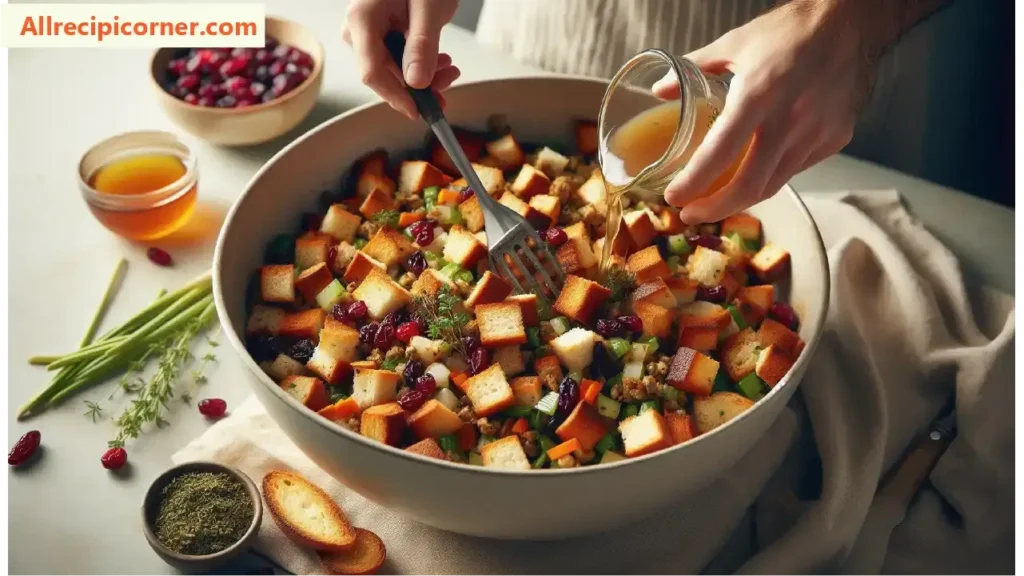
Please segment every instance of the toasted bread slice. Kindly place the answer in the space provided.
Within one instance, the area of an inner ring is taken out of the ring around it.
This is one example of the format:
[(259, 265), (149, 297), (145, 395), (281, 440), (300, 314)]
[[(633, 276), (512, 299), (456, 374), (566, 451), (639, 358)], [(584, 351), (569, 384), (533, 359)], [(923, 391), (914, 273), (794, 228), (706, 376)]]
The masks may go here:
[(415, 434), (421, 438), (436, 438), (448, 434), (453, 434), (461, 428), (463, 422), (454, 412), (436, 399), (430, 399), (408, 417), (408, 423)]
[(264, 477), (262, 483), (264, 497), (277, 524), (285, 534), (301, 545), (318, 550), (332, 552), (341, 552), (352, 549), (356, 542), (357, 533), (340, 507), (320, 488), (296, 473), (282, 470), (273, 470)]
[(665, 381), (670, 385), (678, 389), (700, 396), (710, 396), (719, 367), (719, 362), (704, 354), (690, 348), (680, 347), (674, 355)]
[(514, 302), (500, 302), (491, 304), (484, 304), (476, 306), (475, 311), (480, 333), (480, 341), (485, 347), (494, 348), (525, 343), (527, 339), (520, 306)]
[(626, 267), (629, 272), (633, 274), (638, 283), (645, 283), (656, 279), (669, 277), (672, 273), (668, 265), (661, 255), (656, 245), (645, 244), (646, 247), (632, 254), (628, 257)]
[(283, 309), (271, 306), (255, 305), (247, 321), (246, 328), (246, 333), (248, 336), (263, 335), (275, 335), (279, 334), (281, 322), (284, 318), (286, 313)]
[(698, 433), (693, 419), (683, 411), (675, 411), (667, 412), (664, 416), (666, 424), (672, 438), (674, 444), (680, 444), (696, 437)]
[(647, 211), (640, 210), (627, 213), (622, 217), (631, 238), (634, 246), (641, 247), (650, 246), (657, 234), (653, 221)]
[(720, 306), (706, 301), (696, 301), (681, 307), (679, 318), (680, 325), (685, 328), (715, 328), (719, 330), (723, 330), (730, 325), (732, 318), (729, 312)]
[(581, 323), (589, 324), (598, 307), (611, 295), (611, 290), (593, 281), (574, 275), (567, 275), (566, 282), (553, 307), (557, 312)]
[(773, 345), (782, 352), (789, 354), (795, 358), (803, 348), (801, 339), (798, 334), (779, 322), (771, 318), (765, 318), (757, 332), (757, 336), (761, 345), (765, 347)]
[(512, 291), (512, 287), (504, 280), (487, 269), (477, 283), (473, 290), (465, 300), (465, 304), (467, 308), (472, 309), (478, 305), (500, 302), (506, 298)]
[(382, 271), (386, 271), (387, 267), (382, 263), (371, 257), (362, 251), (357, 251), (347, 266), (344, 274), (343, 279), (346, 284), (362, 282), (373, 268)]
[(346, 361), (331, 356), (320, 347), (318, 346), (309, 360), (306, 365), (308, 369), (330, 384), (338, 384), (347, 376), (351, 368), (350, 364)]
[(693, 412), (696, 428), (701, 435), (725, 424), (754, 405), (753, 401), (741, 395), (731, 392), (716, 392), (708, 397), (698, 397), (694, 399)]
[(329, 237), (323, 236), (317, 236), (308, 238), (297, 238), (295, 246), (295, 265), (300, 271), (322, 262), (328, 262), (330, 243)]
[(294, 376), (287, 376), (279, 385), (282, 389), (301, 403), (308, 408), (314, 411), (318, 411), (327, 406), (329, 401), (324, 384), (319, 378), (304, 376), (292, 375)]
[(537, 326), (539, 323), (539, 316), (537, 303), (538, 299), (536, 294), (520, 294), (508, 296), (505, 301), (514, 302), (520, 306), (522, 313), (524, 326)]
[(399, 446), (407, 421), (406, 413), (396, 401), (390, 403), (371, 406), (363, 411), (360, 420), (360, 434), (367, 437), (392, 446)]
[(479, 241), (469, 230), (461, 226), (456, 225), (451, 227), (448, 235), (448, 239), (442, 251), (444, 258), (457, 264), (464, 269), (470, 269), (480, 260), (487, 257), (487, 246)]
[(426, 188), (433, 186), (443, 186), (451, 180), (440, 170), (426, 161), (405, 161), (399, 166), (398, 187), (400, 191), (411, 193), (418, 192)]
[(435, 296), (442, 286), (447, 286), (452, 289), (456, 287), (448, 277), (433, 269), (427, 267), (412, 285), (411, 292), (414, 295), (424, 295)]
[(483, 417), (499, 412), (515, 403), (516, 398), (504, 375), (499, 364), (495, 363), (486, 369), (466, 380), (462, 387), (466, 395), (470, 400), (477, 415)]
[(688, 277), (696, 281), (704, 287), (713, 287), (721, 284), (724, 275), (729, 262), (728, 255), (698, 245), (694, 252), (687, 260), (686, 267)]
[[(502, 170), (494, 166), (485, 165), (482, 160), (478, 163), (472, 163), (473, 168), (484, 187), (486, 192), (492, 196), (505, 189), (505, 179)], [(452, 182), (451, 186), (455, 187), (468, 185), (464, 178)]]
[(373, 532), (360, 528), (356, 528), (355, 542), (350, 550), (343, 552), (318, 552), (321, 562), (327, 573), (341, 575), (370, 575), (375, 574), (379, 571), (386, 559), (386, 548), (381, 539)]
[(603, 418), (594, 407), (581, 400), (562, 424), (555, 431), (556, 435), (564, 441), (576, 438), (584, 450), (591, 450), (608, 432), (608, 428)]
[(660, 305), (644, 301), (634, 303), (634, 312), (641, 320), (643, 324), (643, 333), (645, 337), (653, 336), (659, 338), (666, 338), (670, 337), (672, 333), (673, 311)]
[(575, 124), (575, 138), (578, 151), (580, 155), (587, 156), (591, 156), (596, 154), (598, 150), (598, 134), (597, 123), (592, 120), (577, 120)]
[(487, 444), (481, 448), (481, 455), (484, 467), (498, 468), (512, 470), (530, 470), (530, 464), (522, 447), (519, 437), (513, 434), (501, 439)]
[(622, 437), (626, 457), (637, 457), (652, 453), (673, 446), (673, 440), (663, 417), (657, 410), (647, 410), (640, 414), (629, 417), (619, 423), (619, 430)]
[(756, 333), (749, 327), (731, 336), (723, 343), (721, 356), (724, 367), (729, 376), (734, 382), (738, 382), (755, 370), (760, 344)]
[(365, 301), (371, 318), (378, 321), (382, 319), (388, 314), (405, 306), (412, 298), (411, 294), (394, 281), (386, 272), (373, 268), (352, 294), (355, 300)]
[(390, 227), (381, 227), (374, 236), (362, 249), (365, 254), (382, 263), (387, 267), (395, 266), (403, 262), (416, 251), (411, 241), (404, 234)]
[(721, 331), (717, 328), (701, 327), (686, 327), (680, 326), (678, 333), (677, 346), (691, 348), (700, 352), (707, 354), (718, 348), (719, 339)]
[(287, 314), (281, 321), (279, 333), (281, 336), (305, 339), (317, 340), (324, 323), (326, 312), (321, 308), (315, 308)]
[(755, 373), (770, 387), (777, 385), (793, 366), (794, 361), (791, 357), (775, 347), (774, 345), (770, 345), (761, 351), (758, 357), (755, 368)]
[(320, 231), (329, 235), (336, 240), (352, 243), (354, 241), (357, 230), (361, 222), (361, 218), (357, 215), (348, 212), (342, 204), (333, 204), (328, 209), (321, 223)]
[(319, 292), (334, 280), (333, 276), (328, 265), (322, 262), (304, 270), (294, 281), (295, 288), (299, 291), (307, 302), (315, 302), (316, 297)]
[(447, 455), (440, 447), (435, 439), (431, 438), (425, 438), (405, 448), (405, 451), (422, 455), (428, 457), (443, 460), (447, 460)]
[(754, 271), (758, 278), (765, 282), (771, 282), (778, 279), (787, 271), (790, 259), (789, 252), (778, 246), (769, 242), (764, 245), (750, 260), (750, 266)]
[(291, 303), (295, 301), (295, 278), (293, 265), (267, 265), (260, 268), (260, 280), (261, 298), (264, 302), (277, 303)]

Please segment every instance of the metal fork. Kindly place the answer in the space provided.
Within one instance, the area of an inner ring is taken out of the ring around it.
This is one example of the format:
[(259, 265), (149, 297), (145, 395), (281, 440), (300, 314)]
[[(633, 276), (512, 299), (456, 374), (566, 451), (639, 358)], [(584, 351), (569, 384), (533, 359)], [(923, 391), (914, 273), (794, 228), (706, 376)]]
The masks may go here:
[[(442, 111), (440, 104), (430, 88), (416, 89), (406, 86), (420, 115), (428, 124), (478, 199), (484, 216), (489, 258), (492, 268), (508, 281), (519, 293), (533, 293), (543, 296), (545, 288), (551, 296), (557, 296), (565, 282), (565, 274), (545, 242), (524, 218), (489, 195), (462, 149)], [(392, 31), (385, 36), (385, 45), (401, 71), (405, 44), (403, 33)], [(520, 252), (541, 278), (542, 283), (538, 283), (534, 275), (521, 257)], [(520, 282), (509, 263), (523, 275), (524, 283)], [(544, 266), (537, 254), (544, 257), (553, 274)]]

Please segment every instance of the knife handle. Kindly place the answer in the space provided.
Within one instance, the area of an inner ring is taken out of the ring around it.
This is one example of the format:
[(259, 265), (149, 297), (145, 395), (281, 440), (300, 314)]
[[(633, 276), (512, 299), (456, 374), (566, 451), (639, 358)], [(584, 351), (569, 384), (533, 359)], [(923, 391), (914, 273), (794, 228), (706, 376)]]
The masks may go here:
[(953, 439), (951, 435), (944, 434), (939, 431), (932, 429), (915, 440), (910, 450), (901, 462), (885, 476), (879, 488), (876, 497), (890, 499), (904, 505), (908, 505), (921, 486), (928, 477), (943, 454), (947, 450)]

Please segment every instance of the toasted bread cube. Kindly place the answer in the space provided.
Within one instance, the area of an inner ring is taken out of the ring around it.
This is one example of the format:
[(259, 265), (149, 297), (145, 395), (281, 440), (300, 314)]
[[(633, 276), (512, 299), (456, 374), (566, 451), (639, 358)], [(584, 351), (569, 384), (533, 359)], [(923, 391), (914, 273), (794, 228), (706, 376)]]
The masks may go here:
[(684, 306), (680, 310), (679, 321), (681, 326), (685, 328), (714, 328), (720, 331), (725, 329), (732, 322), (732, 318), (729, 312), (720, 306), (706, 301), (695, 301)]
[(281, 321), (279, 333), (281, 336), (316, 340), (323, 326), (326, 313), (322, 308), (315, 308), (287, 314)]
[(793, 366), (794, 360), (788, 355), (784, 353), (772, 344), (760, 351), (755, 367), (755, 373), (771, 388), (778, 384)]
[(290, 303), (295, 301), (295, 278), (293, 265), (267, 265), (261, 267), (260, 276), (261, 299), (265, 302)]
[(433, 269), (427, 267), (412, 285), (411, 289), (412, 295), (424, 295), (435, 296), (442, 286), (447, 286), (452, 289), (456, 287), (448, 277)]
[(619, 431), (622, 437), (626, 457), (637, 457), (652, 453), (673, 446), (673, 440), (663, 417), (657, 410), (647, 410), (640, 414), (629, 417), (619, 423)]
[(701, 434), (705, 434), (725, 424), (754, 405), (753, 401), (741, 395), (731, 392), (717, 392), (707, 397), (699, 397), (694, 399), (693, 415), (697, 430)]
[(678, 333), (677, 346), (691, 348), (700, 352), (707, 354), (717, 349), (721, 332), (718, 328), (702, 327), (684, 327), (680, 326)]
[(593, 406), (585, 402), (580, 401), (561, 425), (556, 429), (555, 433), (561, 440), (566, 441), (576, 438), (584, 450), (591, 450), (608, 432), (608, 428), (603, 418)]
[(483, 212), (478, 199), (475, 194), (464, 201), (457, 206), (467, 228), (470, 232), (477, 233), (483, 231), (485, 223)]
[(444, 247), (442, 254), (448, 261), (457, 263), (464, 269), (471, 269), (477, 262), (487, 256), (487, 246), (479, 241), (471, 232), (461, 226), (456, 225), (451, 228), (448, 235), (448, 240)]
[(366, 304), (371, 318), (375, 320), (381, 320), (388, 314), (402, 308), (411, 301), (412, 295), (399, 285), (384, 271), (373, 268), (359, 286), (355, 290), (352, 295), (355, 300), (363, 300)]
[(698, 434), (694, 420), (682, 410), (667, 412), (664, 416), (666, 424), (674, 444), (680, 444), (696, 437)]
[(801, 341), (799, 335), (781, 323), (771, 318), (765, 318), (757, 332), (757, 337), (761, 345), (765, 347), (773, 345), (782, 352), (796, 357), (798, 354), (798, 345), (802, 351)]
[(639, 247), (646, 246), (650, 246), (657, 234), (652, 220), (648, 212), (641, 210), (626, 213), (623, 218), (634, 245)]
[(658, 232), (663, 235), (675, 235), (683, 233), (686, 227), (680, 217), (679, 212), (676, 208), (665, 207), (660, 210), (654, 220), (655, 227)]
[(631, 295), (631, 301), (635, 305), (640, 302), (645, 302), (673, 310), (678, 304), (677, 299), (665, 281), (661, 278), (657, 278), (640, 285), (636, 287)]
[[(555, 252), (555, 256), (564, 273), (568, 275), (583, 276), (587, 275), (588, 269), (585, 263), (585, 257), (582, 253), (580, 247), (582, 242), (578, 240), (569, 240), (559, 247)], [(590, 255), (593, 256), (592, 250)]]
[(432, 186), (442, 186), (448, 183), (449, 180), (442, 171), (425, 161), (405, 161), (400, 165), (398, 180), (398, 189), (404, 192), (411, 193), (418, 192)]
[[(745, 249), (741, 242), (736, 240), (731, 236), (720, 236), (721, 244), (720, 251), (726, 255), (728, 259), (728, 268), (732, 270), (745, 270), (750, 259), (751, 255)], [(727, 273), (725, 277), (731, 276)]]
[(725, 291), (725, 300), (728, 302), (732, 301), (735, 296), (742, 285), (738, 279), (739, 274), (730, 273), (728, 270), (723, 276), (721, 283), (721, 285)]
[(647, 243), (646, 247), (630, 255), (627, 261), (626, 267), (629, 272), (633, 274), (637, 282), (641, 283), (645, 283), (658, 278), (666, 278), (672, 275), (668, 265), (661, 255), (657, 246)]
[(329, 399), (323, 382), (318, 378), (307, 376), (291, 375), (283, 379), (279, 386), (286, 392), (302, 404), (313, 411), (317, 411), (325, 407), (329, 404)]
[(391, 402), (396, 399), (399, 376), (396, 372), (383, 370), (356, 368), (353, 380), (353, 392), (351, 397), (356, 401), (362, 410), (373, 406)]
[(430, 399), (408, 417), (408, 423), (415, 434), (421, 438), (436, 438), (443, 435), (456, 433), (462, 426), (463, 422), (454, 412), (436, 399)]
[[(482, 244), (487, 245), (487, 239), (486, 234), (483, 230), (478, 232), (474, 233), (474, 237)], [(478, 266), (481, 264), (478, 262)]]
[(608, 204), (606, 187), (603, 180), (599, 178), (590, 178), (582, 184), (579, 188), (575, 190), (575, 196), (582, 204), (593, 206), (601, 216), (606, 216)]
[(645, 337), (653, 336), (659, 338), (668, 338), (672, 333), (672, 324), (674, 315), (672, 310), (653, 303), (641, 301), (634, 304), (634, 312), (641, 320), (643, 324), (643, 333)]
[(596, 122), (592, 120), (577, 120), (575, 124), (575, 137), (578, 153), (584, 156), (591, 156), (597, 154), (599, 144), (598, 142), (599, 136)]
[(376, 214), (388, 210), (392, 210), (396, 207), (394, 198), (381, 189), (377, 188), (370, 192), (366, 197), (364, 201), (360, 204), (359, 211), (365, 218), (370, 219)]
[(247, 321), (246, 330), (246, 335), (250, 336), (261, 335), (275, 335), (279, 334), (281, 322), (287, 313), (281, 308), (259, 305), (255, 305)]
[(406, 424), (406, 414), (397, 401), (385, 404), (371, 406), (363, 411), (360, 420), (360, 434), (367, 437), (392, 446), (399, 446)]
[(512, 379), (509, 383), (517, 400), (518, 404), (533, 407), (539, 402), (543, 395), (542, 385), (540, 377), (536, 376), (523, 376)]
[[(455, 136), (467, 158), (472, 162), (478, 161), (482, 154), (484, 143), (484, 139), (479, 135), (460, 128), (452, 128)], [(454, 164), (447, 152), (436, 138), (431, 142), (431, 163), (450, 175), (455, 176), (459, 175), (458, 169)]]
[(387, 151), (382, 149), (378, 149), (367, 154), (356, 161), (354, 170), (357, 175), (368, 174), (373, 174), (379, 176), (385, 176), (386, 174), (388, 159)]
[(327, 264), (323, 262), (321, 262), (304, 270), (294, 281), (295, 288), (299, 291), (307, 302), (314, 302), (317, 294), (324, 288), (334, 280), (334, 278)]
[(469, 399), (477, 416), (484, 417), (501, 411), (515, 403), (516, 398), (499, 364), (495, 363), (486, 369), (471, 377), (464, 382), (462, 388)]
[(358, 330), (333, 318), (328, 317), (320, 334), (320, 340), (316, 349), (323, 351), (328, 357), (338, 359), (348, 363), (355, 362), (358, 358), (359, 334)]
[(481, 448), (481, 456), (484, 467), (512, 470), (531, 470), (529, 461), (523, 449), (518, 435), (511, 435), (496, 441), (487, 444)]
[(361, 222), (360, 217), (347, 211), (342, 204), (333, 204), (328, 209), (324, 217), (320, 227), (321, 232), (327, 234), (336, 240), (350, 243), (354, 242), (356, 232)]
[(478, 305), (474, 310), (480, 333), (480, 341), (485, 347), (492, 348), (526, 343), (527, 339), (520, 306), (514, 302), (499, 302), (495, 303)]
[(549, 345), (562, 364), (566, 366), (570, 371), (583, 371), (593, 361), (593, 351), (596, 340), (596, 334), (592, 331), (580, 328), (572, 328), (560, 336), (550, 341)]
[(589, 232), (586, 223), (582, 221), (580, 221), (562, 229), (564, 230), (568, 239), (581, 239), (585, 241), (589, 244), (591, 241)]
[(417, 251), (412, 243), (404, 234), (390, 227), (381, 227), (370, 241), (366, 244), (362, 250), (365, 254), (382, 263), (387, 267), (395, 266), (405, 262), (408, 257)]
[(516, 178), (512, 183), (511, 188), (515, 195), (524, 200), (529, 200), (534, 196), (547, 194), (551, 185), (551, 181), (549, 177), (541, 171), (528, 164), (523, 164)]
[(719, 368), (719, 362), (693, 349), (680, 347), (672, 359), (666, 379), (666, 383), (678, 389), (700, 396), (706, 396), (710, 394)]
[(512, 291), (512, 287), (506, 282), (498, 276), (487, 270), (477, 283), (473, 290), (465, 300), (465, 304), (467, 308), (472, 309), (478, 305), (500, 302), (506, 298)]
[(386, 271), (387, 267), (384, 263), (380, 262), (361, 251), (357, 251), (352, 258), (345, 270), (343, 277), (344, 282), (347, 284), (362, 282), (373, 268), (382, 271)]
[(502, 347), (496, 350), (493, 356), (493, 360), (501, 366), (502, 370), (507, 377), (515, 376), (525, 371), (525, 363), (521, 349), (518, 345), (511, 345)]
[(329, 263), (332, 273), (338, 276), (343, 276), (348, 266), (354, 258), (357, 251), (353, 245), (347, 242), (343, 241), (336, 245), (334, 261)]
[(527, 326), (536, 326), (539, 324), (538, 303), (538, 299), (536, 294), (520, 294), (509, 296), (504, 300), (517, 303), (520, 306), (524, 325)]
[(761, 234), (761, 223), (759, 219), (747, 213), (739, 213), (728, 217), (722, 221), (721, 232), (721, 236), (728, 236), (735, 233), (744, 240), (759, 241)]
[(563, 377), (560, 359), (558, 355), (549, 355), (534, 359), (534, 369), (543, 384), (552, 390), (556, 390)]
[[(505, 186), (505, 179), (502, 170), (494, 166), (485, 165), (482, 160), (481, 163), (473, 163), (472, 166), (477, 175), (484, 187), (486, 192), (493, 196), (500, 191), (504, 190)], [(467, 181), (463, 178), (453, 182), (451, 186), (467, 186)]]
[(447, 456), (434, 438), (425, 438), (403, 449), (407, 452), (418, 454), (424, 456), (441, 460), (447, 460)]
[(330, 246), (330, 242), (327, 237), (318, 236), (311, 238), (300, 238), (296, 240), (295, 255), (295, 265), (297, 269), (303, 270), (322, 262), (327, 263)]
[(739, 310), (746, 323), (751, 326), (757, 326), (762, 322), (770, 309), (774, 301), (774, 286), (770, 284), (765, 285), (745, 286), (739, 288), (736, 295)]
[(750, 266), (754, 271), (758, 278), (765, 282), (771, 282), (781, 277), (786, 271), (788, 267), (790, 258), (788, 251), (772, 243), (767, 243), (750, 259)]
[(695, 300), (699, 285), (694, 281), (688, 278), (681, 276), (675, 276), (664, 279), (667, 285), (680, 305), (692, 303)]
[(724, 275), (729, 262), (728, 255), (698, 245), (694, 252), (687, 260), (686, 267), (688, 277), (696, 281), (701, 285), (707, 287), (713, 287), (721, 284)]
[(539, 194), (531, 197), (528, 204), (534, 210), (545, 218), (547, 223), (544, 227), (550, 227), (557, 223), (561, 212), (561, 203), (559, 197), (545, 194)]
[(325, 381), (331, 384), (338, 384), (347, 376), (351, 368), (348, 362), (339, 358), (335, 358), (322, 348), (318, 346), (307, 363), (306, 367)]
[(396, 186), (394, 181), (382, 174), (363, 173), (358, 178), (356, 184), (356, 194), (353, 200), (358, 206), (359, 199), (365, 198), (375, 190), (381, 190), (389, 196), (394, 196)]
[(567, 275), (566, 282), (557, 298), (553, 308), (557, 312), (581, 323), (589, 324), (598, 307), (611, 295), (611, 290), (593, 281), (573, 275)]
[(534, 164), (537, 169), (540, 170), (550, 177), (554, 177), (564, 172), (569, 163), (570, 159), (546, 146), (537, 153), (536, 160)]
[(290, 376), (293, 376), (306, 374), (306, 370), (304, 365), (291, 357), (283, 353), (278, 355), (268, 368), (267, 372), (274, 380), (280, 382)]
[(633, 242), (628, 230), (624, 224), (620, 222), (620, 225), (612, 239), (611, 254), (625, 259), (634, 248)]
[(497, 160), (497, 164), (500, 169), (504, 171), (511, 170), (525, 163), (525, 155), (519, 145), (511, 134), (507, 134), (497, 140), (485, 143), (485, 148), (489, 156)]
[(550, 224), (546, 216), (531, 207), (525, 202), (514, 194), (510, 192), (506, 192), (500, 197), (499, 202), (514, 211), (525, 219), (536, 228), (544, 228)]
[(721, 358), (727, 373), (732, 380), (737, 382), (754, 371), (757, 360), (760, 343), (755, 332), (748, 327), (726, 339), (722, 346)]

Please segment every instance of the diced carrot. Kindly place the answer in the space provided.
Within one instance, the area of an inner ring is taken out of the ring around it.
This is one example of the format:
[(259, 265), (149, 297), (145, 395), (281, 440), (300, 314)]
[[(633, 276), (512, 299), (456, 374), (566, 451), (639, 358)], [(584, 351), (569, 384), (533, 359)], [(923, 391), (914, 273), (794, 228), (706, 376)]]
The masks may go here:
[(339, 422), (355, 416), (359, 411), (359, 406), (354, 398), (348, 397), (324, 408), (317, 412), (318, 414), (334, 422)]
[(529, 430), (529, 423), (525, 418), (521, 417), (515, 422), (511, 430), (514, 434), (523, 434)]
[(555, 430), (555, 434), (563, 441), (574, 439), (578, 440), (582, 448), (589, 451), (608, 433), (608, 427), (605, 421), (594, 407), (585, 402), (580, 402), (573, 410), (561, 425)]
[(439, 191), (438, 200), (438, 204), (454, 204), (458, 203), (460, 195), (459, 191), (448, 189), (443, 189)]
[(555, 461), (562, 457), (573, 453), (578, 450), (583, 450), (579, 440), (575, 438), (571, 439), (553, 447), (546, 452), (550, 460)]
[(425, 217), (425, 213), (402, 212), (399, 216), (399, 220), (398, 224), (400, 228), (404, 228), (409, 226), (416, 222), (423, 220)]
[(467, 451), (473, 449), (477, 443), (477, 428), (474, 424), (466, 422), (457, 432), (456, 436), (458, 447), (461, 451)]
[(583, 379), (581, 383), (582, 395), (584, 401), (589, 404), (594, 405), (602, 387), (598, 381)]
[(452, 372), (450, 376), (452, 382), (461, 389), (462, 389), (464, 383), (468, 378), (468, 374), (464, 372)]

